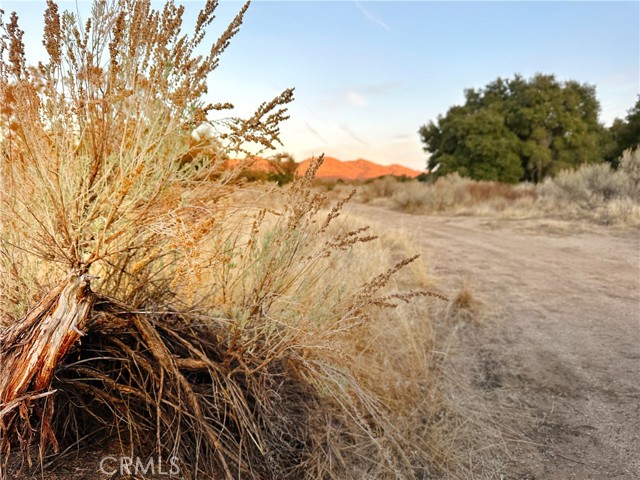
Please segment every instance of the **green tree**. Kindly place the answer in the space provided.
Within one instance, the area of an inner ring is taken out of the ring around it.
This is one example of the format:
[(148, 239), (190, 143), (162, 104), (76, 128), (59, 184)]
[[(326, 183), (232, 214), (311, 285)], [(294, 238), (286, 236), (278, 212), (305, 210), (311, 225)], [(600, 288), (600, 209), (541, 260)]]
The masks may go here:
[(635, 104), (628, 112), (624, 120), (616, 118), (608, 131), (608, 139), (607, 152), (604, 158), (615, 167), (617, 167), (621, 156), (624, 151), (628, 149), (635, 150), (640, 144), (640, 94)]
[(603, 128), (598, 122), (599, 104), (595, 96), (595, 88), (574, 81), (560, 82), (552, 75), (538, 74), (528, 81), (517, 74), (513, 79), (498, 79), (479, 90), (470, 89), (465, 91), (465, 105), (451, 107), (446, 114), (418, 130), (425, 149), (430, 155), (430, 165), (440, 164), (439, 175), (457, 171), (462, 175), (481, 180), (495, 180), (512, 183), (524, 180), (539, 182), (545, 177), (566, 168), (599, 161), (601, 157)]

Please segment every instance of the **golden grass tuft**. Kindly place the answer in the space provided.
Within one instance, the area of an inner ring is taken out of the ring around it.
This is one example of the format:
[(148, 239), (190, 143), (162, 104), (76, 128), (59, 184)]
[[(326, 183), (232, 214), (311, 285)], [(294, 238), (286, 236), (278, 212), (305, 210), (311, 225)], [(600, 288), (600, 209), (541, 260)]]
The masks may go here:
[[(239, 174), (251, 158), (228, 169), (228, 156), (247, 155), (252, 144), (268, 151), (276, 144), (292, 89), (261, 105), (249, 119), (210, 118), (230, 103), (203, 104), (206, 80), (247, 13), (247, 3), (204, 57), (196, 54), (214, 17), (216, 2), (207, 1), (191, 34), (182, 34), (183, 7), (170, 2), (156, 12), (148, 0), (95, 1), (89, 21), (81, 25), (75, 13), (60, 12), (54, 1), (48, 1), (44, 41), (50, 60), (34, 68), (28, 66), (17, 16), (2, 17), (0, 44), (0, 315), (5, 326), (0, 332), (0, 479), (16, 478), (22, 472), (47, 476), (56, 460), (64, 478), (73, 478), (63, 465), (68, 457), (82, 455), (87, 442), (114, 445), (120, 455), (178, 457), (183, 478), (413, 478), (447, 471), (455, 462), (446, 428), (446, 406), (439, 388), (443, 361), (437, 352), (438, 338), (423, 306), (443, 296), (407, 274), (419, 261), (415, 255), (397, 253), (397, 247), (372, 249), (377, 237), (365, 226), (345, 220), (341, 212), (351, 193), (325, 211), (326, 198), (310, 188), (321, 159), (313, 162), (306, 175), (277, 192), (243, 182)], [(207, 119), (215, 135), (195, 143), (191, 131)]]
[(447, 315), (450, 319), (457, 321), (470, 321), (478, 318), (481, 307), (480, 301), (475, 298), (471, 290), (468, 286), (463, 286), (458, 292), (449, 304)]

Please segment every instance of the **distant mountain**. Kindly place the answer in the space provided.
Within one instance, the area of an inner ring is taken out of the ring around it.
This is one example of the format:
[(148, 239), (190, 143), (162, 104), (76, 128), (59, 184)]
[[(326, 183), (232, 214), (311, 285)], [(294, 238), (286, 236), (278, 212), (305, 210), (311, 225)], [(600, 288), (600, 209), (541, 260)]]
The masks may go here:
[[(325, 157), (323, 163), (316, 174), (316, 178), (325, 179), (362, 180), (371, 179), (387, 175), (403, 176), (407, 176), (412, 178), (418, 176), (421, 172), (404, 166), (395, 164), (386, 166), (362, 159), (348, 161), (344, 161), (331, 157)], [(254, 157), (252, 165), (246, 169), (256, 171), (274, 172), (277, 169), (267, 160), (260, 157)], [(304, 175), (308, 168), (311, 159), (308, 159), (298, 164), (297, 170), (299, 175)], [(233, 159), (228, 161), (228, 166), (236, 166), (238, 161)]]
[[(316, 178), (325, 179), (364, 180), (387, 175), (417, 177), (421, 172), (410, 168), (395, 164), (386, 166), (377, 164), (368, 160), (360, 159), (349, 161), (344, 161), (331, 157), (324, 157), (323, 163), (316, 174)], [(308, 168), (311, 159), (307, 159), (299, 164), (298, 171), (300, 175), (304, 174)]]

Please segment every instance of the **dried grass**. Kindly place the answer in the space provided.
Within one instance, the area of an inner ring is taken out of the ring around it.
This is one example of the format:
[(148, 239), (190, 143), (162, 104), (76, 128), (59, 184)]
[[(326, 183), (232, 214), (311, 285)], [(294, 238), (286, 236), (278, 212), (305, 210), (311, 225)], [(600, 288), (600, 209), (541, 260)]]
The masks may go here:
[(625, 151), (620, 161), (618, 169), (614, 170), (607, 164), (585, 165), (574, 171), (562, 171), (556, 177), (545, 182), (540, 186), (541, 198), (540, 206), (543, 211), (559, 214), (569, 218), (583, 218), (603, 224), (617, 224), (640, 225), (640, 174), (640, 154), (638, 150), (632, 151)]
[(584, 165), (576, 170), (566, 170), (538, 185), (524, 183), (516, 185), (485, 181), (477, 181), (461, 177), (456, 173), (441, 177), (431, 183), (422, 183), (417, 181), (403, 182), (387, 177), (359, 186), (357, 197), (360, 202), (417, 214), (443, 214), (493, 216), (519, 218), (544, 216), (554, 218), (584, 220), (601, 224), (640, 225), (640, 167), (640, 155), (637, 150), (629, 150), (621, 157), (619, 168), (614, 170), (607, 164)]
[[(366, 249), (356, 245), (373, 241), (362, 226), (335, 226), (339, 207), (319, 216), (320, 197), (312, 197), (305, 205), (296, 201), (310, 193), (297, 184), (286, 194), (289, 208), (271, 213), (263, 210), (230, 219), (236, 226), (226, 270), (214, 269), (203, 272), (202, 286), (194, 291), (191, 309), (182, 313), (132, 307), (97, 294), (90, 315), (78, 324), (84, 334), (55, 369), (56, 375), (48, 388), (52, 395), (45, 398), (29, 391), (18, 402), (39, 412), (27, 417), (3, 415), (4, 440), (11, 443), (15, 433), (28, 427), (32, 438), (42, 443), (42, 455), (77, 444), (88, 435), (105, 442), (117, 432), (121, 453), (174, 455), (185, 460), (184, 471), (202, 478), (365, 478), (410, 477), (415, 469), (431, 473), (449, 464), (452, 452), (432, 437), (443, 432), (426, 427), (446, 409), (438, 392), (442, 361), (432, 359), (435, 340), (432, 323), (416, 309), (383, 314), (386, 309), (432, 293), (424, 289), (385, 294), (385, 287), (396, 278), (408, 287), (416, 281), (395, 274), (412, 259), (393, 259), (399, 248), (382, 249), (374, 261), (361, 262)], [(2, 340), (4, 360), (24, 347), (10, 341), (11, 328)], [(343, 281), (329, 277), (336, 271), (352, 272)], [(418, 438), (413, 430), (416, 420), (425, 424)], [(42, 439), (41, 431), (51, 432), (51, 437)], [(385, 263), (389, 268), (371, 275)]]
[[(0, 311), (5, 325), (0, 334), (0, 478), (15, 478), (21, 469), (47, 475), (50, 462), (81, 452), (86, 439), (108, 445), (114, 442), (121, 454), (177, 456), (183, 478), (409, 478), (456, 470), (456, 440), (446, 433), (446, 406), (439, 388), (443, 361), (435, 352), (438, 339), (421, 303), (441, 295), (401, 274), (417, 262), (415, 256), (397, 255), (395, 246), (363, 262), (357, 256), (376, 239), (366, 226), (349, 224), (340, 215), (349, 195), (324, 212), (325, 196), (311, 192), (312, 177), (322, 161), (315, 162), (304, 177), (277, 193), (246, 186), (238, 177), (242, 168), (225, 168), (226, 157), (246, 154), (251, 143), (270, 149), (278, 139), (278, 124), (287, 116), (284, 107), (292, 98), (291, 89), (260, 106), (250, 119), (219, 119), (217, 135), (209, 143), (193, 142), (190, 132), (212, 112), (229, 108), (229, 104), (203, 105), (200, 99), (219, 56), (241, 24), (247, 3), (205, 57), (193, 57), (214, 14), (216, 2), (207, 2), (191, 35), (181, 35), (183, 8), (168, 3), (162, 11), (152, 11), (149, 1), (95, 1), (90, 21), (81, 26), (73, 13), (59, 13), (55, 2), (48, 2), (44, 40), (50, 60), (34, 69), (28, 67), (16, 16), (0, 26), (6, 35), (0, 42), (0, 129)], [(278, 194), (277, 208), (268, 207)]]
[(370, 184), (362, 186), (358, 193), (358, 198), (361, 202), (381, 205), (380, 196), (388, 198), (392, 208), (411, 213), (441, 213), (446, 212), (459, 214), (471, 214), (480, 209), (490, 209), (497, 212), (511, 212), (526, 205), (532, 204), (537, 196), (535, 189), (531, 186), (526, 184), (514, 186), (497, 182), (476, 181), (461, 177), (455, 173), (438, 179), (432, 183), (425, 183), (417, 181), (400, 182), (390, 177), (376, 180)]

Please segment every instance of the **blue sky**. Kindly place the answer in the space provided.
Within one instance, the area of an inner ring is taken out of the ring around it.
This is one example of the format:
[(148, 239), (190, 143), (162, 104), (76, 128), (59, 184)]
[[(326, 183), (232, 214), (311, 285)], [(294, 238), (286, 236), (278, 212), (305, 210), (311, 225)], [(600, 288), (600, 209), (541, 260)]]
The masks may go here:
[[(450, 106), (462, 103), (464, 88), (480, 88), (500, 76), (509, 78), (518, 72), (528, 78), (538, 72), (554, 74), (561, 80), (574, 80), (594, 85), (602, 108), (600, 120), (607, 125), (616, 117), (624, 117), (640, 92), (640, 2), (446, 2), (354, 1), (294, 2), (256, 0), (249, 9), (243, 26), (222, 58), (219, 69), (211, 75), (210, 99), (235, 103), (237, 115), (248, 115), (263, 101), (268, 100), (287, 87), (296, 87), (296, 99), (290, 110), (291, 118), (282, 127), (283, 149), (299, 160), (322, 153), (344, 159), (366, 158), (384, 164), (399, 163), (421, 170), (427, 161), (417, 134), (418, 127), (446, 112)], [(44, 1), (0, 0), (3, 10), (18, 10), (32, 59), (44, 52), (39, 42)], [(212, 29), (212, 41), (241, 6), (237, 1), (223, 1)], [(185, 1), (188, 17), (194, 18), (202, 1)], [(75, 2), (61, 2), (61, 8), (75, 8)], [(81, 10), (91, 3), (80, 0)]]

